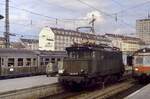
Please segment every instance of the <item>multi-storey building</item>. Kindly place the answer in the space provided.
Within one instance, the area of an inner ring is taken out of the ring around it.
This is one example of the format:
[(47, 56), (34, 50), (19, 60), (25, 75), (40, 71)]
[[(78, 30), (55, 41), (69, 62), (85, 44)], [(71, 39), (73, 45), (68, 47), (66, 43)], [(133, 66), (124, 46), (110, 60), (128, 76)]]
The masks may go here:
[(106, 37), (112, 41), (112, 46), (120, 48), (121, 51), (126, 52), (133, 52), (138, 50), (139, 48), (140, 50), (140, 47), (144, 42), (139, 38), (134, 37), (126, 36), (115, 34), (105, 34)]
[(150, 19), (139, 19), (141, 20), (137, 20), (136, 23), (136, 32), (138, 37), (147, 43), (150, 43)]
[(139, 38), (134, 37), (126, 36), (115, 34), (105, 34), (106, 37), (112, 41), (112, 46), (120, 48), (121, 51), (126, 52), (132, 52), (136, 51), (141, 48), (140, 46), (144, 44), (144, 41), (143, 41)]
[(70, 46), (74, 43), (78, 43), (91, 42), (99, 44), (100, 43), (105, 44), (109, 44), (110, 46), (111, 41), (106, 38), (105, 36), (97, 35), (89, 33), (80, 32), (72, 30), (67, 30), (63, 29), (53, 28), (46, 27), (42, 29), (39, 35), (39, 49), (41, 50), (45, 50), (60, 51), (64, 51), (66, 47)]
[(0, 37), (0, 48), (5, 48), (5, 38), (4, 37)]
[(126, 61), (127, 55), (129, 55), (130, 53), (130, 55), (142, 47), (140, 46), (144, 44), (144, 43), (141, 39), (134, 37), (126, 36), (115, 34), (105, 34), (106, 37), (112, 41), (112, 46), (120, 48), (120, 49), (123, 53), (123, 61), (126, 66)]

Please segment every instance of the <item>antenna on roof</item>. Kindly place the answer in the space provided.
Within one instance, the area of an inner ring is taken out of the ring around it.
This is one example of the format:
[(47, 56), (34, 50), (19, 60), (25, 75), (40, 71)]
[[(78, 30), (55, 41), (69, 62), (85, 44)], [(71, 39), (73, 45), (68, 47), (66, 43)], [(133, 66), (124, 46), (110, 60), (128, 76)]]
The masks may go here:
[(92, 24), (92, 31), (91, 29), (92, 33), (95, 33), (95, 29), (94, 29), (96, 18), (95, 19), (94, 14), (92, 14), (92, 20), (88, 23), (91, 24)]
[(148, 19), (150, 19), (150, 15), (148, 11)]

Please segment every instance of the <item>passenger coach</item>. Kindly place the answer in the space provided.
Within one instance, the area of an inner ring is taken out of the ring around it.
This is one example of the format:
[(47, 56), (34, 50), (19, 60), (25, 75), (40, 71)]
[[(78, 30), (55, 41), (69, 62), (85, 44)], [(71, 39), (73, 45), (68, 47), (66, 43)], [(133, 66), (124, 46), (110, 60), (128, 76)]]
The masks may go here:
[(127, 58), (128, 62), (128, 65), (133, 66), (133, 77), (139, 80), (139, 82), (143, 82), (149, 79), (150, 77), (150, 48), (144, 48), (142, 49), (141, 49), (135, 52), (132, 56), (128, 56), (128, 60)]
[[(59, 67), (58, 66), (57, 63), (62, 60), (65, 56), (65, 52), (61, 52), (45, 51), (37, 51), (21, 49), (11, 49), (1, 48), (0, 51), (0, 78), (18, 77), (19, 76), (29, 76), (33, 75), (46, 74), (46, 68), (49, 63), (53, 62), (55, 65), (56, 63), (55, 68)], [(57, 70), (58, 72), (58, 69)]]

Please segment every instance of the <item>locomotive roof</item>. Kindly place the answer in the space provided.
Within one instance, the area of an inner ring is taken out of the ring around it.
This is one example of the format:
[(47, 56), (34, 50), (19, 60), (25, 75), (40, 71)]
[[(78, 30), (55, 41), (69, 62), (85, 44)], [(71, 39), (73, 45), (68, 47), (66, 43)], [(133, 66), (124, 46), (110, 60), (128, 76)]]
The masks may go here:
[(139, 51), (134, 52), (133, 56), (134, 55), (135, 55), (139, 53), (150, 53), (150, 48), (145, 48), (141, 49), (137, 50)]
[(120, 51), (119, 48), (113, 47), (111, 47), (105, 44), (75, 44), (71, 47), (67, 47), (66, 49), (67, 51), (80, 50), (86, 51), (87, 50), (101, 50), (114, 51)]

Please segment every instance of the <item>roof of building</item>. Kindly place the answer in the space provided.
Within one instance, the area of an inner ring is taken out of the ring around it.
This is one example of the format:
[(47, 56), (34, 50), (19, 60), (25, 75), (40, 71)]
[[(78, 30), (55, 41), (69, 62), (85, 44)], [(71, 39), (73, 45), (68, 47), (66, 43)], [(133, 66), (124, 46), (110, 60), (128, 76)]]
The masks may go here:
[(0, 41), (1, 40), (5, 41), (5, 38), (4, 37), (0, 37)]
[(37, 39), (32, 39), (20, 38), (21, 41), (27, 43), (38, 43), (40, 41)]
[(139, 38), (135, 37), (127, 36), (116, 34), (110, 34), (106, 33), (105, 35), (110, 37), (121, 38), (123, 40), (142, 40)]
[(17, 49), (24, 48), (26, 47), (22, 44), (20, 43), (22, 42), (11, 42), (11, 46), (14, 48), (19, 48)]
[(140, 19), (136, 21), (150, 21), (149, 17), (148, 19)]
[(111, 41), (109, 40), (104, 36), (96, 34), (89, 33), (76, 31), (75, 30), (71, 30), (59, 28), (55, 28), (51, 27), (52, 31), (57, 35), (64, 35), (68, 36), (66, 35), (70, 36), (83, 37), (81, 38), (91, 39), (96, 40), (94, 39), (98, 40), (109, 41), (107, 42)]

